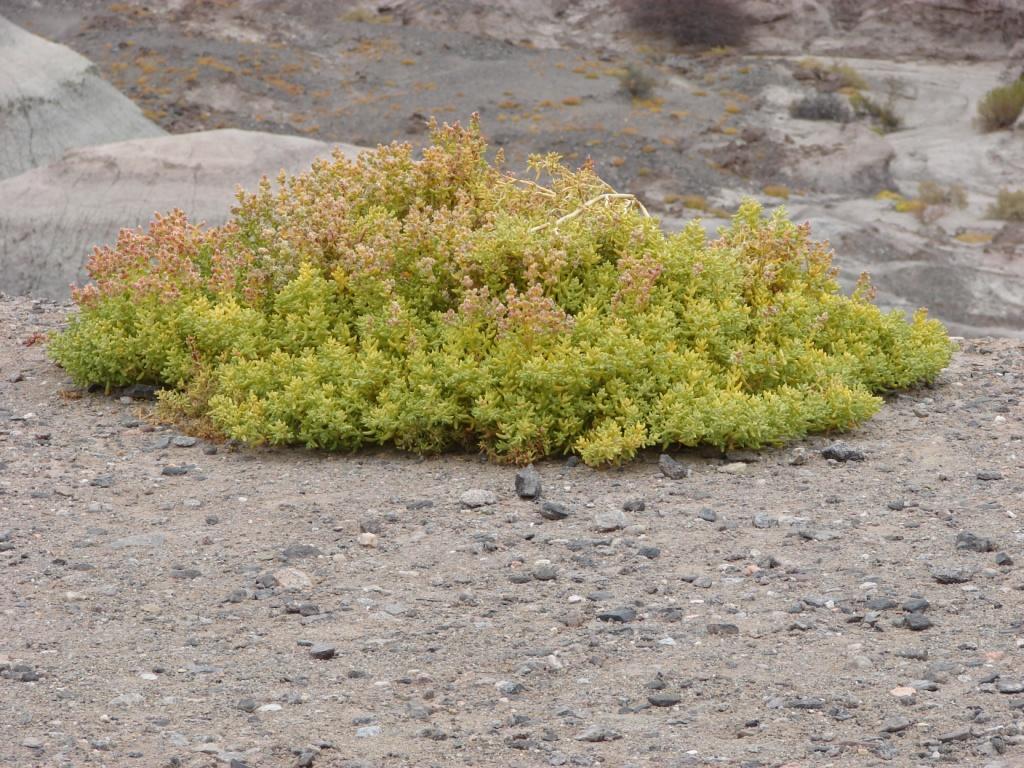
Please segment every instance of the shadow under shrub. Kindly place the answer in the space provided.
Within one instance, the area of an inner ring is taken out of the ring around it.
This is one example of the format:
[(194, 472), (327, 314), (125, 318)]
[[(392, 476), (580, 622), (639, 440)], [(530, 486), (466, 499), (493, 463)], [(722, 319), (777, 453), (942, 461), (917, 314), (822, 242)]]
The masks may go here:
[(824, 120), (845, 123), (852, 119), (852, 113), (845, 100), (833, 93), (817, 93), (815, 94), (807, 95), (792, 103), (789, 110), (791, 116), (798, 119), (811, 120)]
[(620, 4), (633, 28), (650, 36), (668, 39), (681, 46), (700, 46), (705, 47), (728, 46), (739, 46), (745, 44), (752, 21), (741, 9), (735, 0), (620, 0)]
[(668, 237), (632, 196), (617, 194), (587, 166), (572, 172), (554, 155), (533, 157), (536, 180), (517, 179), (486, 160), (486, 144), (474, 125), (434, 127), (433, 144), (417, 162), (409, 145), (390, 145), (351, 162), (339, 154), (315, 163), (310, 171), (241, 194), (231, 223), (202, 231), (177, 211), (156, 219), (147, 231), (123, 231), (115, 247), (97, 249), (89, 263), (93, 283), (74, 292), (80, 309), (49, 350), (79, 385), (121, 386), (139, 382), (161, 385), (161, 406), (180, 419), (203, 419), (210, 430), (245, 441), (351, 450), (370, 443), (423, 452), (476, 447), (517, 462), (574, 451), (591, 465), (627, 460), (645, 446), (712, 444), (721, 447), (774, 445), (813, 432), (849, 428), (871, 416), (882, 403), (875, 393), (932, 379), (950, 360), (951, 346), (942, 326), (919, 311), (911, 321), (873, 306), (866, 279), (851, 298), (839, 294), (829, 250), (778, 211), (768, 219), (752, 200), (743, 204), (722, 238), (709, 243), (699, 222)]

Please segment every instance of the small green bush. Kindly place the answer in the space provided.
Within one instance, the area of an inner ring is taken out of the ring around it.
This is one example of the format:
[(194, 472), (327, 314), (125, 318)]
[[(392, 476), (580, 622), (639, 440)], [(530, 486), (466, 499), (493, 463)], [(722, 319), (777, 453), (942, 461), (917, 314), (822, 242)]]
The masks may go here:
[(1018, 222), (1024, 222), (1024, 189), (1015, 191), (1003, 187), (998, 191), (996, 202), (989, 209), (987, 214), (989, 218)]
[(942, 325), (919, 312), (911, 321), (873, 306), (866, 280), (850, 298), (839, 294), (828, 249), (778, 211), (768, 219), (752, 200), (743, 204), (720, 239), (708, 243), (700, 223), (667, 237), (634, 197), (616, 193), (587, 166), (572, 172), (554, 155), (532, 157), (536, 180), (519, 179), (486, 161), (486, 145), (475, 123), (433, 129), (433, 144), (417, 162), (410, 146), (394, 144), (351, 161), (338, 154), (296, 177), (281, 176), (276, 191), (265, 178), (254, 194), (241, 193), (231, 223), (202, 231), (178, 212), (156, 219), (147, 232), (123, 232), (114, 248), (97, 249), (89, 265), (94, 284), (75, 291), (80, 311), (51, 343), (50, 352), (79, 385), (114, 387), (140, 382), (162, 385), (161, 405), (179, 419), (198, 419), (210, 430), (245, 441), (350, 450), (372, 443), (421, 452), (476, 447), (517, 462), (573, 451), (591, 465), (627, 460), (645, 446), (700, 445), (755, 447), (779, 443), (813, 432), (853, 427), (879, 409), (878, 392), (929, 380), (950, 361), (951, 346)]
[(623, 69), (619, 76), (620, 85), (623, 91), (634, 99), (647, 99), (653, 95), (657, 82), (654, 77), (637, 64), (629, 63)]
[(858, 116), (867, 116), (875, 122), (878, 131), (882, 133), (888, 133), (899, 130), (902, 126), (902, 120), (896, 113), (890, 103), (882, 104), (869, 97), (858, 92), (852, 94), (849, 98), (850, 104)]
[(1024, 76), (1013, 83), (990, 90), (978, 105), (978, 114), (981, 128), (988, 132), (1004, 129), (1013, 125), (1024, 109)]

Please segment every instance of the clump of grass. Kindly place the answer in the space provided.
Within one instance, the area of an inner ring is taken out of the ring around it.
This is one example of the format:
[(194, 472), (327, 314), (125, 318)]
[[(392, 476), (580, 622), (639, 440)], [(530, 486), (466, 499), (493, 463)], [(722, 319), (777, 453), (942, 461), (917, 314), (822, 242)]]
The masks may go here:
[(996, 87), (988, 92), (978, 105), (978, 115), (980, 126), (984, 131), (989, 132), (1008, 128), (1014, 124), (1024, 109), (1024, 75), (1015, 82), (1005, 86)]
[(850, 105), (858, 116), (865, 116), (871, 119), (880, 133), (888, 133), (898, 130), (902, 127), (902, 120), (895, 112), (891, 102), (883, 104), (857, 91), (849, 96)]
[(987, 216), (991, 218), (1017, 222), (1024, 222), (1024, 189), (1013, 191), (1007, 188), (1001, 188), (997, 194), (997, 198), (994, 204), (988, 209)]
[(966, 191), (962, 184), (952, 184), (946, 187), (933, 180), (924, 180), (919, 183), (918, 192), (919, 199), (929, 205), (944, 205), (964, 209), (967, 205), (967, 198)]
[(657, 83), (656, 79), (640, 66), (634, 63), (628, 63), (619, 74), (620, 88), (633, 99), (645, 100), (651, 98)]
[(693, 46), (714, 49), (718, 55), (746, 42), (752, 21), (736, 0), (618, 0), (633, 28), (652, 37), (667, 39), (680, 46)]
[(830, 64), (826, 64), (815, 58), (809, 57), (801, 60), (798, 64), (801, 79), (813, 79), (837, 89), (846, 89), (852, 91), (868, 90), (868, 85), (862, 75), (850, 65), (835, 61)]
[(851, 111), (844, 99), (833, 93), (817, 93), (805, 96), (791, 104), (789, 111), (791, 116), (798, 119), (811, 120), (825, 120), (846, 123), (853, 117)]

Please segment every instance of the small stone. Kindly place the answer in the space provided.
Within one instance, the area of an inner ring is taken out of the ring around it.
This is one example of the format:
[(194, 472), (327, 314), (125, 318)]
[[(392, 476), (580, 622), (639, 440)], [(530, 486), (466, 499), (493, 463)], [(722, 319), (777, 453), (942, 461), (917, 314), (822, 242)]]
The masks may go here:
[(378, 736), (382, 734), (382, 728), (378, 725), (371, 725), (367, 726), (364, 726), (357, 729), (356, 734), (357, 738), (369, 738)]
[(889, 690), (891, 695), (902, 701), (912, 701), (916, 698), (917, 691), (915, 688), (908, 686), (899, 686)]
[(963, 531), (957, 535), (955, 544), (957, 550), (966, 550), (981, 553), (995, 551), (996, 547), (995, 542), (988, 538), (979, 536), (971, 532)]
[(494, 685), (499, 692), (505, 695), (515, 695), (525, 691), (525, 687), (521, 683), (505, 680), (507, 681), (500, 681)]
[(681, 695), (670, 693), (659, 692), (648, 695), (648, 701), (652, 706), (659, 707), (671, 707), (681, 703)]
[(113, 707), (121, 707), (126, 708), (136, 706), (144, 702), (144, 698), (141, 694), (135, 693), (125, 693), (116, 697), (109, 702), (109, 705)]
[(629, 521), (624, 512), (616, 509), (609, 509), (598, 512), (594, 516), (594, 528), (599, 532), (610, 532), (624, 528), (629, 525)]
[(320, 660), (328, 660), (332, 658), (336, 655), (336, 647), (329, 644), (317, 643), (310, 648), (309, 653), (312, 658)]
[(315, 546), (308, 544), (297, 543), (290, 545), (281, 551), (281, 557), (285, 560), (298, 560), (310, 557), (319, 556), (323, 554), (321, 550)]
[(622, 735), (613, 729), (601, 726), (595, 725), (588, 728), (582, 733), (575, 737), (577, 741), (590, 742), (607, 742), (621, 739)]
[(888, 610), (896, 607), (897, 603), (894, 599), (887, 597), (877, 597), (868, 600), (865, 605), (869, 610), (878, 611)]
[(967, 569), (960, 567), (936, 567), (931, 570), (931, 576), (938, 584), (957, 584), (969, 582), (973, 574)]
[(532, 499), (540, 497), (542, 485), (540, 476), (532, 464), (518, 471), (515, 476), (515, 491), (520, 498), (527, 499)]
[(952, 731), (937, 736), (938, 740), (943, 743), (955, 741), (961, 741), (969, 739), (972, 735), (971, 726), (963, 726)]
[[(313, 586), (311, 578), (302, 570), (292, 567), (284, 567), (278, 569), (271, 574), (265, 574), (261, 576), (262, 584), (258, 578), (257, 583), (264, 588), (270, 588), (275, 586), (279, 586), (285, 589), (293, 589), (302, 590), (311, 588)], [(269, 575), (269, 579), (265, 578)]]
[(908, 613), (903, 619), (903, 625), (912, 631), (923, 631), (933, 626), (932, 622), (926, 615), (919, 613)]
[(787, 699), (783, 702), (786, 708), (805, 710), (820, 710), (825, 708), (825, 702), (823, 699), (816, 697), (797, 697)]
[(929, 601), (924, 598), (912, 598), (903, 603), (902, 608), (905, 612), (918, 613), (925, 611), (930, 605)]
[(553, 564), (547, 563), (541, 563), (534, 566), (532, 573), (533, 578), (540, 581), (548, 581), (555, 580), (557, 576), (557, 569)]
[(858, 461), (865, 461), (865, 455), (862, 451), (853, 447), (842, 441), (835, 441), (821, 451), (821, 455), (827, 459), (832, 459), (839, 462)]
[(766, 529), (778, 526), (780, 522), (775, 518), (773, 518), (765, 514), (756, 514), (753, 519), (753, 527), (760, 529)]
[(379, 538), (376, 534), (368, 532), (359, 533), (357, 540), (360, 546), (371, 548), (375, 548), (378, 546)]
[(568, 508), (563, 504), (551, 501), (544, 501), (539, 508), (540, 515), (546, 519), (553, 521), (557, 521), (567, 518), (570, 514)]
[(748, 464), (744, 462), (731, 462), (720, 466), (716, 469), (719, 473), (728, 474), (742, 474), (746, 472), (748, 468)]
[(716, 522), (718, 518), (717, 514), (714, 510), (705, 507), (698, 511), (698, 517), (702, 520), (709, 522)]
[(658, 461), (659, 468), (663, 475), (671, 479), (676, 480), (685, 479), (690, 475), (691, 471), (687, 465), (677, 461), (667, 454), (661, 454)]
[(1005, 552), (1000, 552), (995, 555), (995, 563), (1000, 566), (1007, 567), (1012, 566), (1014, 563), (1013, 559)]
[(630, 607), (619, 608), (601, 611), (597, 613), (597, 618), (602, 621), (608, 622), (625, 623), (632, 621), (636, 618), (636, 611)]
[(186, 448), (195, 446), (197, 442), (197, 438), (190, 436), (180, 435), (174, 437), (171, 442), (174, 446), (179, 447)]
[(257, 709), (257, 704), (252, 698), (243, 698), (236, 703), (236, 707), (244, 712), (251, 713)]
[(1024, 681), (1020, 680), (1007, 680), (1001, 679), (996, 684), (996, 688), (999, 693), (1008, 694), (1015, 694), (1024, 692)]
[(497, 495), (491, 491), (480, 489), (471, 489), (464, 492), (460, 497), (460, 503), (467, 508), (479, 508), (496, 504), (499, 501)]
[(992, 481), (1001, 480), (1003, 476), (1002, 476), (1001, 472), (994, 470), (981, 470), (976, 473), (977, 479), (984, 481)]
[(33, 737), (26, 737), (21, 742), (21, 746), (29, 749), (38, 750), (43, 749), (44, 743), (41, 739)]
[(646, 510), (646, 505), (644, 499), (640, 498), (633, 498), (625, 501), (622, 506), (622, 510), (626, 512), (638, 512)]
[(188, 465), (166, 465), (161, 469), (161, 474), (165, 476), (183, 476), (187, 474), (189, 470)]
[(800, 466), (807, 463), (808, 457), (806, 449), (802, 446), (798, 446), (790, 453), (789, 464), (793, 466)]
[(649, 559), (655, 559), (661, 555), (661, 551), (658, 547), (650, 546), (639, 547), (638, 554)]
[(739, 628), (736, 624), (722, 623), (709, 623), (706, 628), (707, 634), (712, 635), (730, 636), (739, 634)]
[(898, 733), (910, 727), (913, 723), (908, 719), (901, 716), (894, 716), (886, 719), (882, 724), (881, 730), (886, 733)]

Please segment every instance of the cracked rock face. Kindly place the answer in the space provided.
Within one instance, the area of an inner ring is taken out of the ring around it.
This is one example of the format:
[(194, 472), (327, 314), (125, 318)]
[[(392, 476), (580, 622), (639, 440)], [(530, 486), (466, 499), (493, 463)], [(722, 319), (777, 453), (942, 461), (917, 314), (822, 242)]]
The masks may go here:
[(59, 159), (66, 150), (77, 147), (136, 138), (162, 136), (164, 131), (145, 117), (136, 105), (99, 76), (95, 66), (88, 60), (65, 46), (54, 44), (28, 32), (0, 17), (0, 132), (0, 178), (10, 177), (37, 166)]

